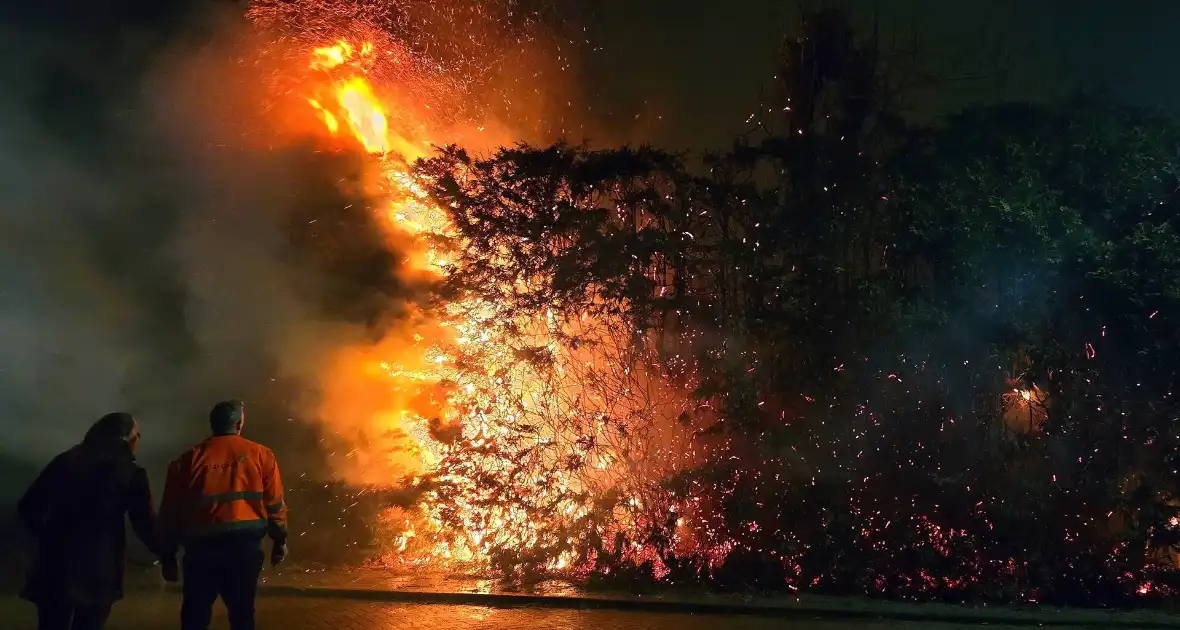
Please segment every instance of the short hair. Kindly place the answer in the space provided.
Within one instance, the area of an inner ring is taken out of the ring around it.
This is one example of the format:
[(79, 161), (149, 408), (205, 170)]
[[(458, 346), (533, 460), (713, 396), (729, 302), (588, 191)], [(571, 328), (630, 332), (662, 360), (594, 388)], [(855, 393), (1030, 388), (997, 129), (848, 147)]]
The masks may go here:
[(93, 424), (85, 435), (83, 442), (88, 444), (117, 442), (121, 440), (126, 441), (130, 439), (136, 427), (136, 420), (132, 414), (124, 412), (114, 412), (105, 415)]
[(238, 430), (243, 418), (244, 403), (240, 400), (235, 398), (222, 401), (217, 403), (210, 412), (209, 417), (210, 427), (215, 435), (225, 435), (234, 433)]

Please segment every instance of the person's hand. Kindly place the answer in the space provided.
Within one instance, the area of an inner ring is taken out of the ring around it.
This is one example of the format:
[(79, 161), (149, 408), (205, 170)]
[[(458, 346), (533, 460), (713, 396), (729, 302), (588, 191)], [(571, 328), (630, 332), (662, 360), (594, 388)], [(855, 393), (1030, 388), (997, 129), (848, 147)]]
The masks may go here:
[(277, 566), (284, 561), (288, 551), (286, 543), (281, 544), (276, 544), (272, 545), (271, 557), (270, 558), (272, 566)]
[(161, 559), (161, 570), (163, 578), (167, 582), (174, 583), (179, 581), (179, 565), (175, 557), (167, 557)]

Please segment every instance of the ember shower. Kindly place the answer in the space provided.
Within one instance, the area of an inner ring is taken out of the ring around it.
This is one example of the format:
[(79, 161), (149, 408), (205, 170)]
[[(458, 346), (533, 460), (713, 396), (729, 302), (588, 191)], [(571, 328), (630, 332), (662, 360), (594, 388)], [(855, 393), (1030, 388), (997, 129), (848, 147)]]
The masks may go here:
[[(499, 298), (545, 278), (520, 278), (521, 286), (488, 287), (484, 293), (454, 289), (474, 246), (453, 228), (451, 216), (426, 193), (431, 182), (410, 166), (437, 146), (456, 144), (483, 150), (537, 136), (545, 96), (565, 62), (560, 55), (539, 59), (548, 50), (540, 16), (511, 3), (254, 3), (249, 14), (261, 32), (272, 35), (257, 63), (270, 66), (273, 99), (300, 102), (304, 119), (286, 124), (317, 136), (327, 150), (368, 154), (366, 173), (347, 184), (358, 189), (387, 236), (390, 251), (403, 252), (398, 273), (409, 284), (427, 288), (428, 296), (404, 308), (374, 342), (341, 347), (322, 377), (321, 423), (344, 442), (349, 454), (334, 461), (336, 475), (348, 483), (399, 490), (410, 499), (382, 515), (379, 528), (387, 563), (408, 564), (447, 562), (510, 572), (574, 571), (594, 565), (591, 540), (604, 541), (665, 519), (677, 509), (658, 482), (693, 461), (687, 427), (675, 424), (688, 403), (683, 384), (673, 386), (658, 369), (624, 317), (553, 307), (524, 313)], [(634, 558), (651, 552), (642, 546), (614, 547), (611, 552)], [(475, 254), (490, 262), (512, 254), (493, 246)], [(452, 40), (457, 22), (469, 37)], [(525, 77), (512, 75), (519, 67), (531, 70)]]
[[(1027, 347), (1004, 346), (987, 338), (1019, 317), (1038, 322), (1059, 278), (1050, 262), (991, 265), (979, 295), (997, 305), (994, 313), (890, 298), (924, 288), (890, 265), (913, 263), (914, 277), (929, 273), (919, 257), (899, 258), (894, 219), (861, 227), (858, 216), (930, 220), (921, 204), (896, 204), (897, 182), (876, 161), (880, 147), (899, 146), (891, 115), (861, 97), (878, 80), (872, 55), (848, 45), (854, 39), (831, 14), (819, 16), (811, 36), (841, 42), (821, 54), (848, 54), (843, 63), (818, 64), (803, 40), (785, 45), (784, 102), (773, 108), (762, 128), (787, 130), (703, 175), (690, 174), (679, 158), (649, 148), (599, 151), (559, 144), (542, 150), (516, 142), (552, 139), (567, 124), (548, 107), (561, 91), (567, 59), (547, 17), (513, 2), (255, 2), (249, 14), (264, 40), (251, 61), (266, 75), (274, 135), (310, 139), (326, 158), (323, 179), (351, 202), (338, 211), (377, 224), (387, 257), (369, 260), (410, 295), (369, 314), (370, 340), (341, 342), (321, 369), (318, 421), (342, 443), (330, 462), (337, 479), (397, 497), (376, 523), (383, 564), (467, 567), (509, 575), (546, 574), (885, 593), (909, 597), (993, 596), (1036, 601), (1044, 593), (1128, 593), (1152, 591), (1148, 543), (1120, 541), (1113, 513), (1051, 475), (1018, 473), (1049, 460), (988, 436), (1044, 436), (1062, 396), (1049, 385), (1063, 369), (1036, 370)], [(1081, 329), (1058, 358), (1070, 374), (1088, 374), (1104, 362), (1108, 348)], [(1062, 516), (1039, 539), (1057, 574), (1030, 565), (1024, 527), (1051, 512)], [(760, 159), (783, 175), (777, 189), (751, 184)], [(308, 220), (300, 231), (328, 235), (332, 227)], [(346, 175), (332, 166), (349, 155), (359, 166)], [(338, 237), (330, 249), (345, 257), (355, 244)], [(922, 326), (896, 313), (925, 308)], [(1072, 455), (1069, 435), (1050, 446)], [(807, 92), (825, 84), (845, 96)]]

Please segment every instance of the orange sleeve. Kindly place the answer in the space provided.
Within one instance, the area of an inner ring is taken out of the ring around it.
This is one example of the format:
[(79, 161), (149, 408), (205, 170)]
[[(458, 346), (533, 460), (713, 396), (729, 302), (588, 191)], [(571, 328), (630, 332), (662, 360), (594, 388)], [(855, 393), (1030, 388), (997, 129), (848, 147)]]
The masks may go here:
[(264, 501), (268, 520), (268, 534), (277, 544), (283, 544), (287, 536), (287, 510), (277, 458), (268, 450), (264, 457), (263, 478)]

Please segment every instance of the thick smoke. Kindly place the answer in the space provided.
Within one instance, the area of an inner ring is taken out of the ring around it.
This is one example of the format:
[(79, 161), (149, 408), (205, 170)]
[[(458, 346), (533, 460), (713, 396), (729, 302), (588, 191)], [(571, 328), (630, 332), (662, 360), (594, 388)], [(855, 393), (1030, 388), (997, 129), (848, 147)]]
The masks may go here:
[(34, 468), (79, 440), (85, 428), (102, 414), (117, 409), (136, 413), (144, 428), (142, 460), (157, 471), (177, 451), (206, 433), (206, 410), (218, 399), (234, 395), (247, 400), (247, 432), (277, 449), (289, 476), (319, 474), (325, 440), (300, 419), (316, 407), (317, 370), (333, 348), (365, 338), (395, 315), (410, 292), (396, 279), (396, 259), (373, 227), (363, 193), (341, 183), (362, 180), (363, 164), (356, 160), (319, 158), (312, 147), (275, 146), (259, 109), (261, 79), (235, 47), (242, 37), (210, 37), (206, 18), (203, 32), (167, 33), (150, 24), (80, 35), (44, 23), (20, 36), (0, 32), (0, 256), (0, 331), (0, 417), (5, 431), (0, 460)]

